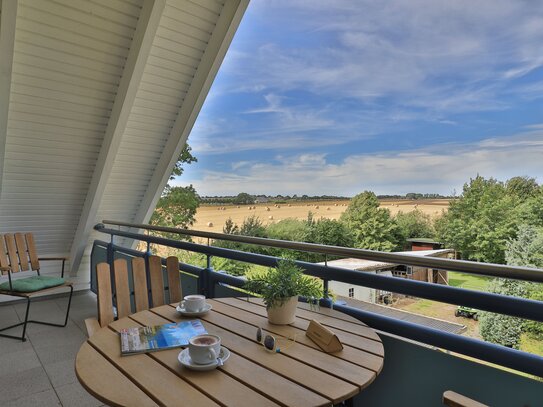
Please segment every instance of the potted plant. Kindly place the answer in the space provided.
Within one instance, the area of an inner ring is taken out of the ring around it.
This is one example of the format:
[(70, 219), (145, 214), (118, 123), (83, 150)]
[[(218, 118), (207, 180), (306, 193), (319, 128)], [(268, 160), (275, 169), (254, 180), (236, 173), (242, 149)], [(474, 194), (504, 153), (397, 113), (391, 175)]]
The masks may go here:
[(280, 325), (290, 324), (294, 321), (296, 308), (298, 300), (298, 296), (302, 296), (312, 299), (322, 298), (323, 293), (322, 284), (319, 280), (303, 274), (303, 269), (297, 266), (295, 262), (291, 260), (280, 260), (276, 268), (270, 268), (268, 271), (256, 273), (248, 276), (246, 286), (243, 288), (261, 295), (268, 311), (268, 319), (270, 323)]

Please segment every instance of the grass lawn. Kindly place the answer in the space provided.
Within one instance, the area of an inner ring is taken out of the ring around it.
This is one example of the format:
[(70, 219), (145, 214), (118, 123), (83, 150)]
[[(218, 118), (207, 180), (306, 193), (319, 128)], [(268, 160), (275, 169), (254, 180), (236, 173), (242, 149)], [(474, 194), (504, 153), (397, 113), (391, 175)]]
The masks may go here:
[(543, 356), (543, 340), (538, 339), (528, 334), (524, 333), (521, 336), (520, 349), (527, 352)]
[(450, 286), (482, 291), (486, 291), (487, 284), (491, 279), (491, 277), (481, 276), (457, 272), (449, 272), (449, 282)]

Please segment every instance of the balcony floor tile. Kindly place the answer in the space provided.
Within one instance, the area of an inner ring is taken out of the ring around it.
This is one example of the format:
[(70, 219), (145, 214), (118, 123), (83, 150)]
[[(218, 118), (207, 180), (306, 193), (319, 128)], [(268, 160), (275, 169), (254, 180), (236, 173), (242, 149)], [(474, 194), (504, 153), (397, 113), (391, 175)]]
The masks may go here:
[[(77, 380), (74, 369), (75, 359), (81, 345), (87, 338), (83, 319), (96, 316), (96, 296), (89, 292), (74, 294), (68, 323), (65, 328), (34, 324), (29, 324), (27, 328), (27, 341), (23, 342), (6, 338), (0, 338), (0, 383), (2, 383), (2, 406), (59, 406), (92, 407), (104, 405), (84, 390)], [(54, 298), (31, 302), (30, 318), (54, 322), (63, 322), (68, 298)], [(26, 302), (13, 304), (0, 305), (0, 320), (4, 326), (19, 322), (24, 318)], [(22, 327), (18, 327), (5, 333), (19, 335), (22, 331)]]

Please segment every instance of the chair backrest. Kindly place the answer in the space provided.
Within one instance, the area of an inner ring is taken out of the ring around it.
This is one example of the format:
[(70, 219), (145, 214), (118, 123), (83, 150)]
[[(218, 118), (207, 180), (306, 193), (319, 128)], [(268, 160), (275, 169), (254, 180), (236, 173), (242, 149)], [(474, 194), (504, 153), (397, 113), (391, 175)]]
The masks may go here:
[[(149, 269), (153, 307), (164, 305), (166, 300), (164, 289), (164, 284), (161, 258), (158, 256), (150, 256), (149, 261)], [(168, 284), (169, 299), (169, 303), (175, 303), (180, 301), (182, 297), (178, 258), (174, 256), (171, 256), (166, 259), (166, 268)]]
[(463, 395), (450, 390), (448, 390), (443, 393), (443, 405), (450, 407), (488, 407), (488, 406), (477, 401), (467, 397)]
[[(99, 324), (103, 327), (114, 321), (113, 302), (113, 292), (111, 282), (111, 271), (108, 263), (99, 263), (97, 267), (98, 316)], [(130, 288), (127, 261), (123, 259), (116, 259), (114, 263), (113, 279), (115, 286), (115, 295), (118, 318), (122, 318), (132, 313)], [(149, 309), (149, 294), (145, 266), (145, 260), (141, 258), (132, 258), (132, 271), (135, 312)], [(149, 256), (149, 274), (151, 286), (151, 299), (153, 307), (164, 305), (165, 300), (161, 258), (157, 256)], [(167, 258), (167, 270), (170, 298), (170, 303), (179, 302), (181, 298), (181, 291), (178, 259), (174, 256)]]
[(9, 267), (11, 272), (28, 271), (28, 270), (39, 271), (40, 267), (36, 250), (34, 238), (32, 233), (13, 233), (15, 234), (8, 233), (6, 234), (0, 235), (0, 267)]

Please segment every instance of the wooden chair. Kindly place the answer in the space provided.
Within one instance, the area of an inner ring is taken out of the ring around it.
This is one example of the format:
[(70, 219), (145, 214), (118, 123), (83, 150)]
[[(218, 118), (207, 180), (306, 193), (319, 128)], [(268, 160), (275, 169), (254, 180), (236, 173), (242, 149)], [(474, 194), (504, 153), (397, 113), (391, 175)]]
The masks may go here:
[[(66, 258), (62, 257), (49, 257), (45, 258), (37, 256), (34, 238), (32, 233), (16, 233), (0, 235), (0, 270), (3, 275), (8, 274), (8, 281), (4, 282), (0, 284), (0, 294), (9, 296), (22, 297), (27, 299), (27, 303), (24, 321), (1, 329), (0, 332), (22, 325), (23, 326), (22, 336), (17, 336), (5, 334), (0, 334), (1, 337), (11, 338), (26, 341), (26, 329), (28, 323), (35, 323), (52, 326), (65, 327), (67, 324), (73, 291), (72, 283), (66, 282), (63, 277)], [(70, 294), (67, 308), (64, 323), (60, 324), (42, 321), (32, 320), (28, 320), (31, 298), (48, 290), (56, 289), (61, 287), (69, 287)], [(40, 261), (47, 261), (49, 260), (62, 260), (62, 266), (61, 277), (40, 276)], [(33, 271), (37, 274), (31, 277), (16, 279), (12, 279), (12, 274), (17, 273), (22, 271)]]
[[(132, 310), (130, 289), (127, 263), (125, 259), (114, 260), (113, 277), (108, 263), (99, 263), (96, 268), (97, 277), (98, 313), (98, 319), (93, 318), (85, 320), (87, 331), (89, 337), (97, 330), (108, 325), (115, 320), (114, 303), (116, 307), (116, 315), (117, 319), (127, 316), (134, 312), (137, 312), (165, 304), (165, 298), (161, 258), (157, 256), (149, 256), (149, 271), (150, 291), (147, 285), (145, 262), (144, 258), (132, 258), (133, 293), (135, 310)], [(179, 302), (182, 297), (179, 269), (179, 262), (176, 256), (167, 257), (166, 266), (168, 279), (169, 303)], [(112, 280), (114, 284), (114, 289), (112, 289)]]
[(444, 392), (443, 397), (443, 404), (449, 407), (488, 407), (487, 405), (483, 404), (472, 399), (455, 392), (449, 390)]

